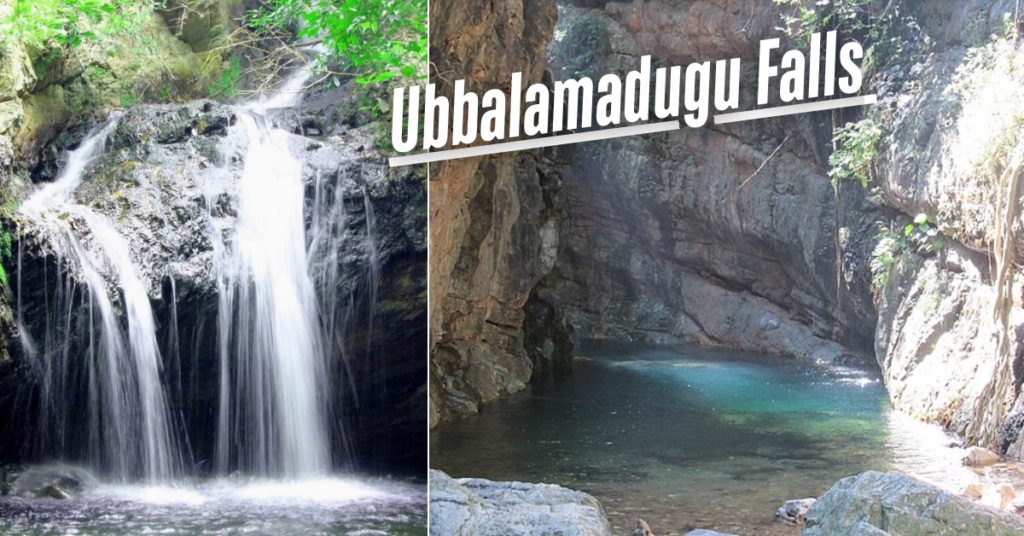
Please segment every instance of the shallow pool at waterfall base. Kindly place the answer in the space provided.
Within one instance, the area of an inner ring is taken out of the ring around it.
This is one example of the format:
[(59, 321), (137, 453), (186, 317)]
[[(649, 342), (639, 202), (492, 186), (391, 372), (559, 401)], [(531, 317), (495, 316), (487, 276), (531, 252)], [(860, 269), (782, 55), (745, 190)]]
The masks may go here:
[(1007, 478), (992, 467), (979, 474), (959, 464), (962, 453), (938, 427), (923, 424), (891, 409), (877, 370), (827, 367), (792, 360), (717, 350), (588, 341), (581, 346), (581, 357), (570, 371), (535, 379), (528, 389), (483, 407), (480, 414), (442, 425), (431, 432), (431, 466), (453, 476), (554, 483), (590, 493), (602, 501), (616, 534), (630, 534), (639, 516), (660, 536), (680, 535), (695, 527), (742, 535), (797, 535), (800, 529), (775, 521), (773, 512), (787, 500), (820, 496), (841, 478), (870, 469), (904, 471), (956, 492), (973, 479)]
[(70, 499), (25, 499), (8, 497), (0, 498), (0, 535), (128, 535), (151, 534), (196, 535), (261, 535), (426, 536), (426, 485), (382, 479), (339, 477), (289, 482), (232, 478), (212, 480), (190, 485), (162, 486), (123, 485), (100, 485)]

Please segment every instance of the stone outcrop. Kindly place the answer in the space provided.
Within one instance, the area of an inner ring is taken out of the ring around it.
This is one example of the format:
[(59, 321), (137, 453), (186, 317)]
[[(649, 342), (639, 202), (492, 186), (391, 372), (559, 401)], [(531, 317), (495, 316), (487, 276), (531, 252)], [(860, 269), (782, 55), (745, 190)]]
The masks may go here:
[[(902, 253), (877, 299), (878, 319), (875, 352), (894, 406), (919, 418), (940, 423), (984, 447), (1018, 458), (1022, 457), (1020, 433), (1024, 412), (1019, 396), (1022, 366), (1020, 340), (1024, 317), (1019, 304), (1008, 310), (1005, 322), (996, 315), (999, 291), (994, 250), (1008, 182), (1004, 173), (1023, 144), (1017, 120), (1023, 114), (1024, 78), (1020, 74), (1024, 56), (1010, 41), (990, 37), (1004, 35), (1004, 14), (1013, 12), (1013, 2), (913, 2), (911, 13), (921, 24), (921, 49), (902, 57), (875, 81), (881, 100), (871, 115), (887, 124), (882, 153), (875, 167), (886, 206), (897, 212), (890, 226), (900, 234), (911, 218), (921, 213), (937, 220), (945, 244), (935, 254)], [(1022, 242), (1019, 204), (1010, 227), (1018, 230), (1011, 257), (1019, 264)], [(1019, 281), (1011, 293), (1020, 297)], [(999, 347), (1005, 332), (1007, 347)]]
[[(446, 417), (476, 412), (478, 405), (523, 388), (532, 375), (532, 364), (523, 345), (523, 308), (538, 280), (552, 268), (557, 248), (558, 220), (557, 192), (560, 178), (538, 153), (532, 152), (460, 159), (430, 165), (430, 244), (432, 249), (430, 283), (431, 426)], [(465, 2), (433, 2), (430, 7), (431, 78), (443, 94), (451, 96), (454, 80), (465, 79), (467, 92), (507, 86), (513, 72), (523, 72), (523, 88), (542, 79), (546, 47), (552, 35), (556, 14), (553, 0), (530, 1), (516, 0), (501, 4)]]
[(246, 8), (242, 0), (171, 0), (162, 4), (159, 12), (169, 28), (180, 40), (188, 44), (195, 53), (206, 52), (216, 46), (224, 45), (229, 33), (237, 26), (237, 20), (245, 14)]
[(821, 536), (839, 534), (858, 536), (913, 535), (952, 536), (987, 536), (1014, 535), (1024, 533), (1024, 519), (985, 506), (981, 506), (905, 475), (871, 471), (840, 480), (824, 495), (818, 499), (807, 514), (805, 527), (801, 534), (805, 536)]
[(430, 533), (452, 536), (611, 536), (611, 529), (600, 503), (588, 494), (549, 484), (530, 484), (518, 482), (498, 482), (482, 479), (453, 479), (438, 470), (430, 470), (429, 478), (430, 494)]

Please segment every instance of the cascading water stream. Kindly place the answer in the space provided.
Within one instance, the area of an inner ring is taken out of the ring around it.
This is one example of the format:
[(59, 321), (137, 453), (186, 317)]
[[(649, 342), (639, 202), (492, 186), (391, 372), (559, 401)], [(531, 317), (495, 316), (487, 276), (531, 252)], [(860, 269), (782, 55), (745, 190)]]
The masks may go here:
[[(345, 427), (374, 432), (392, 416), (374, 413), (384, 400), (371, 400), (366, 409), (350, 403), (382, 389), (373, 358), (382, 337), (361, 334), (375, 312), (382, 261), (391, 251), (390, 235), (379, 240), (373, 211), (378, 202), (380, 166), (332, 138), (304, 139), (274, 126), (276, 121), (288, 122), (303, 91), (309, 72), (303, 70), (267, 99), (234, 108), (207, 102), (134, 107), (88, 133), (68, 158), (61, 175), (22, 204), (18, 221), (16, 320), (23, 351), (14, 353), (18, 383), (14, 392), (0, 395), (1, 430), (16, 432), (9, 451), (32, 465), (16, 469), (12, 498), (0, 495), (0, 518), (15, 521), (11, 534), (35, 534), (41, 525), (69, 533), (123, 532), (390, 534), (419, 534), (426, 525), (426, 486), (354, 475), (357, 443)], [(73, 500), (54, 501), (41, 495), (66, 492)], [(398, 408), (395, 418), (404, 423), (406, 408)], [(118, 148), (104, 154), (109, 136)], [(33, 381), (20, 383), (26, 370)]]
[(270, 110), (293, 105), (309, 73), (305, 71), (285, 83), (277, 95), (238, 111), (239, 125), (248, 139), (242, 176), (238, 184), (239, 208), (233, 244), (218, 247), (220, 310), (219, 320), (221, 392), (217, 441), (217, 461), (220, 472), (240, 469), (262, 475), (282, 475), (293, 479), (330, 472), (327, 365), (316, 295), (306, 250), (302, 164), (289, 150), (289, 133), (271, 126), (266, 115)]
[[(29, 342), (19, 307), (19, 322), (27, 354), (37, 362), (36, 369), (44, 385), (42, 409), (45, 419), (52, 413), (58, 414), (58, 433), (63, 435), (68, 420), (63, 395), (73, 373), (86, 376), (89, 430), (87, 458), (121, 480), (141, 476), (152, 482), (169, 480), (180, 471), (180, 457), (160, 379), (161, 357), (156, 338), (156, 325), (146, 289), (135, 268), (127, 242), (103, 216), (86, 207), (74, 203), (71, 198), (89, 164), (102, 154), (106, 141), (117, 125), (116, 117), (90, 133), (77, 149), (71, 152), (64, 170), (56, 181), (41, 188), (19, 208), (20, 214), (51, 235), (58, 255), (75, 268), (88, 289), (88, 310), (76, 308), (71, 276), (66, 274), (65, 285), (57, 284), (55, 299), (48, 301), (47, 335), (41, 348)], [(98, 271), (103, 265), (110, 269), (120, 287), (127, 323), (127, 333), (123, 329), (105, 281)], [(88, 344), (76, 368), (69, 356), (73, 317), (86, 328)], [(105, 259), (83, 247), (81, 229), (70, 221), (82, 222)], [(48, 389), (56, 382), (63, 388), (56, 390)], [(53, 366), (59, 354), (60, 366)]]
[[(348, 207), (365, 213), (366, 234), (352, 232), (346, 201), (347, 176), (317, 177), (311, 207), (307, 207), (302, 161), (291, 151), (292, 135), (274, 126), (275, 110), (294, 106), (310, 73), (305, 69), (283, 84), (276, 95), (236, 109), (236, 121), (220, 146), (226, 162), (242, 160), (240, 176), (228, 166), (212, 171), (206, 184), (207, 220), (212, 245), (218, 298), (216, 345), (219, 363), (219, 394), (213, 463), (220, 474), (241, 473), (302, 479), (325, 475), (352, 453), (342, 424), (331, 416), (330, 378), (345, 379), (354, 402), (359, 398), (348, 353), (360, 354), (346, 347), (347, 335), (365, 311), (370, 326), (364, 342), (367, 360), (376, 346), (373, 332), (380, 273), (380, 256), (373, 205), (364, 184), (361, 203)], [(24, 350), (40, 382), (42, 444), (51, 444), (42, 455), (83, 460), (121, 480), (143, 477), (150, 482), (166, 482), (183, 473), (182, 445), (191, 450), (184, 411), (171, 418), (169, 394), (177, 407), (192, 407), (195, 384), (184, 390), (176, 279), (170, 278), (171, 307), (166, 339), (168, 362), (164, 372), (153, 308), (128, 243), (106, 216), (73, 200), (89, 165), (100, 157), (119, 120), (115, 117), (91, 132), (69, 156), (63, 172), (55, 182), (45, 185), (21, 206), (20, 212), (50, 245), (57, 258), (57, 285), (45, 271), (45, 337), (34, 341), (23, 323), (19, 278), (18, 316)], [(227, 219), (214, 216), (214, 206), (233, 196), (237, 210)], [(195, 383), (199, 334), (187, 377)], [(329, 356), (338, 356), (345, 371), (332, 372)], [(366, 267), (350, 273), (344, 264), (355, 260)], [(79, 454), (73, 444), (88, 443)], [(307, 231), (306, 208), (312, 217)], [(59, 441), (49, 440), (52, 429)], [(341, 446), (332, 456), (332, 444)]]

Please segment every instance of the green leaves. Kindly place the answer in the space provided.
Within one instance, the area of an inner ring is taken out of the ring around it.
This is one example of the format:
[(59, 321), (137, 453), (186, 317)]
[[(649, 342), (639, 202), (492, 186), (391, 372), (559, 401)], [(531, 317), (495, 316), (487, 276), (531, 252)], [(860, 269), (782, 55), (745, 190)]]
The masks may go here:
[(834, 132), (833, 142), (839, 147), (829, 158), (829, 162), (832, 168), (829, 172), (833, 187), (838, 188), (839, 180), (850, 179), (858, 179), (866, 189), (869, 181), (871, 165), (878, 152), (877, 144), (881, 135), (881, 127), (873, 120), (869, 118), (855, 123), (850, 123)]
[(930, 254), (944, 247), (944, 241), (934, 220), (926, 214), (922, 213), (917, 215), (913, 221), (904, 228), (904, 235), (910, 243), (916, 246), (918, 253), (925, 254)]
[(298, 37), (305, 39), (320, 39), (326, 53), (320, 55), (318, 66), (323, 71), (329, 63), (340, 60), (357, 73), (356, 81), (361, 84), (383, 82), (398, 75), (413, 76), (416, 72), (415, 66), (425, 64), (427, 57), (427, 0), (337, 0), (329, 3), (316, 0), (272, 0), (266, 9), (250, 12), (249, 23), (258, 32), (285, 29), (297, 22), (301, 22)]
[(876, 237), (877, 242), (875, 248), (873, 249), (870, 264), (870, 268), (873, 275), (873, 282), (876, 287), (885, 287), (889, 280), (889, 276), (891, 269), (896, 263), (899, 256), (906, 250), (906, 244), (894, 233), (883, 227), (881, 227)]
[(14, 39), (38, 48), (45, 48), (51, 44), (78, 46), (85, 40), (96, 40), (113, 25), (125, 23), (121, 13), (128, 4), (128, 0), (16, 0), (13, 9), (9, 15), (0, 20), (0, 40)]
[(220, 80), (207, 89), (210, 97), (230, 98), (237, 93), (237, 83), (241, 76), (241, 64), (238, 55), (232, 55), (229, 60), (230, 68), (222, 72)]
[(824, 31), (837, 30), (843, 33), (857, 33), (872, 29), (876, 22), (872, 18), (870, 7), (873, 0), (820, 0), (809, 6), (807, 0), (775, 0), (776, 4), (793, 8), (793, 12), (780, 14), (783, 25), (777, 29), (792, 37), (798, 47), (803, 48), (809, 46), (812, 34)]

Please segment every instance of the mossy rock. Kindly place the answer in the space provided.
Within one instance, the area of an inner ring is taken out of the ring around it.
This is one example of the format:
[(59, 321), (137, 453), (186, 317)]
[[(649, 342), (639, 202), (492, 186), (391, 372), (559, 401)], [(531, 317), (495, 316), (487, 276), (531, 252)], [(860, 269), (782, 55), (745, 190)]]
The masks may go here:
[(33, 88), (36, 82), (36, 76), (30, 58), (23, 47), (10, 42), (6, 43), (0, 42), (0, 102), (26, 97)]
[(41, 92), (33, 94), (24, 101), (24, 118), (22, 126), (15, 139), (15, 146), (19, 154), (35, 153), (55, 136), (67, 125), (71, 113), (66, 102), (64, 88), (59, 85), (50, 85)]
[(21, 100), (15, 99), (4, 102), (0, 102), (0, 136), (11, 136), (19, 130), (25, 117)]
[(243, 15), (242, 2), (238, 0), (169, 0), (159, 12), (174, 35), (179, 39), (190, 46), (192, 50), (197, 53), (209, 51), (227, 38), (237, 25), (237, 20)]
[(41, 51), (35, 51), (32, 55), (32, 67), (36, 79), (32, 91), (37, 92), (50, 85), (59, 83), (66, 76), (66, 55), (63, 49), (58, 47), (54, 47)]

